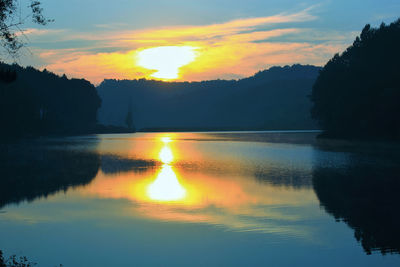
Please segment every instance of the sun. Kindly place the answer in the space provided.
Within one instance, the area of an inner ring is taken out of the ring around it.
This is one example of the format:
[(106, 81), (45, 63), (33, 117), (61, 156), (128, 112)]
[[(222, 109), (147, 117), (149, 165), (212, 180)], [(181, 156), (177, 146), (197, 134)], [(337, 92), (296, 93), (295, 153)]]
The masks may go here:
[(149, 48), (139, 51), (137, 55), (137, 59), (136, 64), (141, 67), (151, 70), (156, 71), (149, 76), (160, 79), (175, 79), (179, 78), (179, 69), (184, 66), (188, 64), (196, 59), (197, 55), (196, 47), (188, 46), (163, 46), (157, 47)]

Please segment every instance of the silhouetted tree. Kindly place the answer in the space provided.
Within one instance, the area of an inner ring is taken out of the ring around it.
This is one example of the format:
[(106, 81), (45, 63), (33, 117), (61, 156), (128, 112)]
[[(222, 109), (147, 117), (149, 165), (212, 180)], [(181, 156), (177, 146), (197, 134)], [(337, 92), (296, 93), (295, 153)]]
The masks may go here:
[[(21, 2), (17, 0), (0, 0), (0, 43), (3, 48), (11, 55), (15, 56), (17, 52), (23, 45), (19, 37), (22, 34), (17, 34), (22, 32), (21, 27), (25, 22), (18, 10), (19, 5), (21, 5)], [(34, 0), (29, 0), (29, 7), (31, 14), (26, 18), (30, 17), (35, 24), (45, 25), (53, 20), (46, 19), (43, 15), (40, 1)]]
[(129, 129), (133, 129), (134, 127), (133, 120), (132, 109), (132, 105), (130, 100), (129, 104), (127, 114), (125, 118), (125, 123)]
[(336, 54), (322, 69), (313, 87), (311, 98), (313, 102), (312, 115), (318, 122), (328, 136), (339, 137), (352, 137), (356, 138), (365, 137), (400, 139), (400, 49), (400, 19), (388, 25), (383, 24), (378, 28), (373, 28), (369, 25), (365, 26), (360, 35), (355, 40), (352, 46), (348, 47), (342, 54)]

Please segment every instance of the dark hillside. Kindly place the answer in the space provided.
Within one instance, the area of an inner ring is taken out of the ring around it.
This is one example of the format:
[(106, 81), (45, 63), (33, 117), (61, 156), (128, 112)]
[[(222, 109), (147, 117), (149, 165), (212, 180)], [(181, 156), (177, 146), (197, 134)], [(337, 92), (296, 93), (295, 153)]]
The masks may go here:
[(316, 125), (309, 115), (311, 104), (308, 96), (320, 69), (319, 67), (311, 66), (294, 65), (283, 67), (274, 67), (258, 73), (251, 77), (239, 80), (220, 80), (197, 82), (167, 82), (148, 80), (105, 80), (97, 88), (103, 104), (99, 112), (99, 121), (106, 125), (123, 125), (130, 104), (133, 108), (133, 116), (136, 127), (140, 128), (211, 129), (315, 129)]

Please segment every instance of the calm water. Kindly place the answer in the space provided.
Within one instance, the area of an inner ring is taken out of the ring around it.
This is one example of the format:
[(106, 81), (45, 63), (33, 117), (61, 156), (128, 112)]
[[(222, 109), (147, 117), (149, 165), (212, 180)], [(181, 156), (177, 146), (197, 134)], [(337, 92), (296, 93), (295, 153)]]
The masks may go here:
[(275, 132), (237, 132), (233, 133), (145, 133), (45, 139), (10, 145), (2, 145), (0, 153), (0, 248), (7, 255), (14, 254), (26, 256), (40, 266), (54, 266), (61, 263), (65, 266), (143, 266), (147, 265), (256, 266), (400, 266), (400, 220), (399, 215), (400, 193), (400, 147), (387, 144), (353, 144), (345, 142), (324, 142), (315, 140), (315, 133)]

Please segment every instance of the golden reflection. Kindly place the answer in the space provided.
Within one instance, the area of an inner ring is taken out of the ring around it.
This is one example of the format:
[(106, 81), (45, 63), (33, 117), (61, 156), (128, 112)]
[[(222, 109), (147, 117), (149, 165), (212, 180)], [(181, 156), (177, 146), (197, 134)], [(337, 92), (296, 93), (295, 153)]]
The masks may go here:
[(169, 143), (173, 140), (170, 139), (172, 138), (168, 136), (163, 136), (162, 138), (161, 136), (161, 141), (164, 143)]
[[(130, 200), (137, 204), (129, 207), (128, 215), (164, 220), (195, 222), (201, 222), (224, 225), (235, 229), (254, 230), (266, 232), (287, 232), (293, 230), (279, 224), (283, 220), (289, 222), (301, 219), (298, 214), (292, 214), (285, 212), (280, 212), (276, 207), (298, 206), (307, 205), (316, 201), (315, 195), (309, 193), (309, 189), (294, 189), (289, 187), (284, 189), (265, 183), (261, 183), (252, 176), (257, 171), (247, 162), (243, 162), (239, 160), (232, 164), (232, 158), (208, 144), (207, 150), (199, 148), (197, 143), (182, 140), (199, 138), (202, 136), (181, 136), (174, 134), (143, 134), (141, 141), (129, 150), (143, 153), (139, 160), (157, 161), (162, 163), (161, 167), (152, 166), (144, 169), (133, 169), (129, 171), (110, 173), (99, 172), (95, 180), (87, 187), (80, 189), (83, 194), (92, 194), (103, 198), (126, 199)], [(127, 154), (133, 161), (135, 154)], [(146, 137), (151, 136), (151, 141), (146, 141)], [(181, 162), (191, 162), (187, 166)]]
[(173, 154), (171, 150), (168, 146), (164, 146), (161, 150), (159, 154), (159, 158), (162, 163), (166, 164), (170, 164), (173, 160)]
[(173, 170), (172, 167), (165, 163), (162, 168), (157, 177), (155, 181), (148, 186), (147, 191), (147, 195), (152, 199), (158, 201), (176, 201), (181, 199), (185, 197), (186, 193), (185, 189), (179, 182), (176, 175)]
[(147, 196), (151, 199), (157, 201), (175, 201), (180, 200), (184, 198), (186, 194), (186, 190), (180, 183), (172, 167), (170, 164), (174, 159), (172, 151), (169, 145), (172, 139), (168, 136), (165, 136), (160, 139), (164, 144), (159, 154), (159, 159), (163, 164), (161, 171), (159, 172), (155, 181), (150, 184), (147, 188)]

